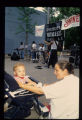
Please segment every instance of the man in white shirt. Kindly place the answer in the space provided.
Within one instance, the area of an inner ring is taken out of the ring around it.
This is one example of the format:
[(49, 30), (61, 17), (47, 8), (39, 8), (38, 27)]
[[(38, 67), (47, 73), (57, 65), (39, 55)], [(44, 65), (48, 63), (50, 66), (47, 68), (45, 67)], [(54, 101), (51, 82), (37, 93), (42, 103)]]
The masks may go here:
[(24, 43), (22, 42), (21, 41), (19, 49), (20, 51), (20, 58), (23, 59), (24, 59)]
[(34, 40), (32, 43), (32, 60), (34, 61), (36, 58), (36, 52), (37, 46)]

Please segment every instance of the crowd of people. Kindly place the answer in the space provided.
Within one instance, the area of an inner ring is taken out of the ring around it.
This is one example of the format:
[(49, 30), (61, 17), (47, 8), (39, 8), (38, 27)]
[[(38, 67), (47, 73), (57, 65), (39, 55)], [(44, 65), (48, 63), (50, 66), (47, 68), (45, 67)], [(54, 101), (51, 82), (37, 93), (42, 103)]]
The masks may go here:
[(46, 48), (45, 45), (42, 43), (36, 44), (36, 42), (34, 40), (30, 46), (30, 49), (28, 46), (27, 50), (28, 48), (28, 54), (33, 62), (36, 61), (34, 60), (40, 61), (40, 57), (44, 58), (43, 59), (44, 64), (45, 62), (45, 58), (46, 60), (45, 55)]
[(44, 44), (42, 43), (37, 44), (34, 40), (32, 43), (33, 44), (28, 44), (26, 48), (24, 46), (24, 43), (22, 42), (21, 41), (19, 49), (20, 53), (20, 58), (23, 59), (24, 59), (24, 53), (25, 49), (27, 49), (28, 53), (28, 55), (31, 61), (32, 60), (34, 63), (36, 61), (41, 62), (45, 64), (47, 64), (48, 68), (50, 67), (50, 64), (53, 68), (55, 64), (58, 60), (57, 53), (58, 40), (57, 42), (55, 39), (51, 39), (51, 41), (50, 42), (46, 41), (44, 41)]
[[(31, 44), (28, 44), (27, 46), (23, 44), (25, 43), (21, 42), (18, 50), (21, 52), (19, 52), (20, 54), (20, 59), (24, 59), (25, 56), (25, 50), (28, 51), (26, 54), (28, 54), (29, 59), (32, 60), (33, 63), (38, 61), (39, 62), (44, 63), (42, 64), (47, 64), (48, 69), (51, 65), (52, 67), (52, 69), (58, 60), (58, 54), (60, 51), (60, 57), (62, 54), (62, 47), (61, 43), (54, 38), (49, 41), (49, 42), (44, 40), (44, 44), (42, 43), (37, 44), (34, 40)], [(80, 62), (79, 52), (78, 54), (77, 51), (80, 51), (78, 50), (76, 51), (76, 47), (77, 47), (74, 43), (74, 48), (75, 49), (71, 50), (70, 55), (72, 57), (69, 57), (69, 61), (73, 63), (74, 61), (75, 65), (75, 66), (79, 66)], [(75, 55), (72, 55), (72, 53), (74, 54), (75, 52)]]

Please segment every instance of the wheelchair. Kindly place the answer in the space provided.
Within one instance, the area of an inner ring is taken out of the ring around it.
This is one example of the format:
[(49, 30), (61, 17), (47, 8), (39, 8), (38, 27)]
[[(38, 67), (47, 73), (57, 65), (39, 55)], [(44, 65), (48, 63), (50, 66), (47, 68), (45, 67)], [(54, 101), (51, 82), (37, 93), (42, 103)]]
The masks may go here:
[[(5, 71), (4, 80), (4, 86), (5, 84), (4, 88), (4, 118), (7, 119), (22, 119), (20, 118), (25, 119), (27, 116), (28, 118), (31, 114), (32, 108), (34, 108), (34, 109), (38, 115), (39, 116), (38, 119), (40, 118), (43, 119), (47, 118), (49, 114), (49, 109), (46, 107), (48, 106), (46, 106), (38, 100), (38, 97), (44, 96), (42, 95), (38, 95), (34, 93), (24, 89), (20, 88), (17, 83), (11, 75), (10, 75), (6, 72)], [(37, 83), (38, 83), (38, 81), (31, 77), (29, 77), (29, 78)], [(5, 110), (5, 108), (6, 108), (8, 109)]]

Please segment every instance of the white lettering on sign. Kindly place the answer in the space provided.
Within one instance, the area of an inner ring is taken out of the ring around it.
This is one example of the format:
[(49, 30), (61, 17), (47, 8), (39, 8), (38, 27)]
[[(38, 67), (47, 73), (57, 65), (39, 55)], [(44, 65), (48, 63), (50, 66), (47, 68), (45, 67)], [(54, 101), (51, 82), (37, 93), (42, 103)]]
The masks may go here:
[(47, 33), (47, 37), (57, 37), (62, 35), (61, 30), (59, 31), (51, 32)]

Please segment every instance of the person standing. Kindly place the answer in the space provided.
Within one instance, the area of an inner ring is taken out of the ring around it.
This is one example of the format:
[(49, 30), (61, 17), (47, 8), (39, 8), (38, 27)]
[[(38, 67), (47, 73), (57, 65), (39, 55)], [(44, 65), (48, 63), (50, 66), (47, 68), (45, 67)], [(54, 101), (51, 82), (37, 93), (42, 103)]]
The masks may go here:
[(31, 48), (32, 46), (32, 60), (34, 61), (36, 58), (36, 52), (37, 46), (35, 41), (33, 41), (32, 44)]
[(48, 69), (51, 64), (53, 68), (54, 66), (58, 60), (57, 55), (57, 48), (58, 42), (54, 39), (52, 39), (51, 42), (49, 42), (45, 41), (45, 42), (47, 45), (51, 45), (50, 56), (48, 64)]
[(22, 42), (21, 41), (19, 49), (20, 51), (20, 58), (23, 59), (24, 59), (24, 43)]
[(43, 43), (42, 46), (42, 50), (43, 60), (44, 65), (45, 63), (45, 47)]

